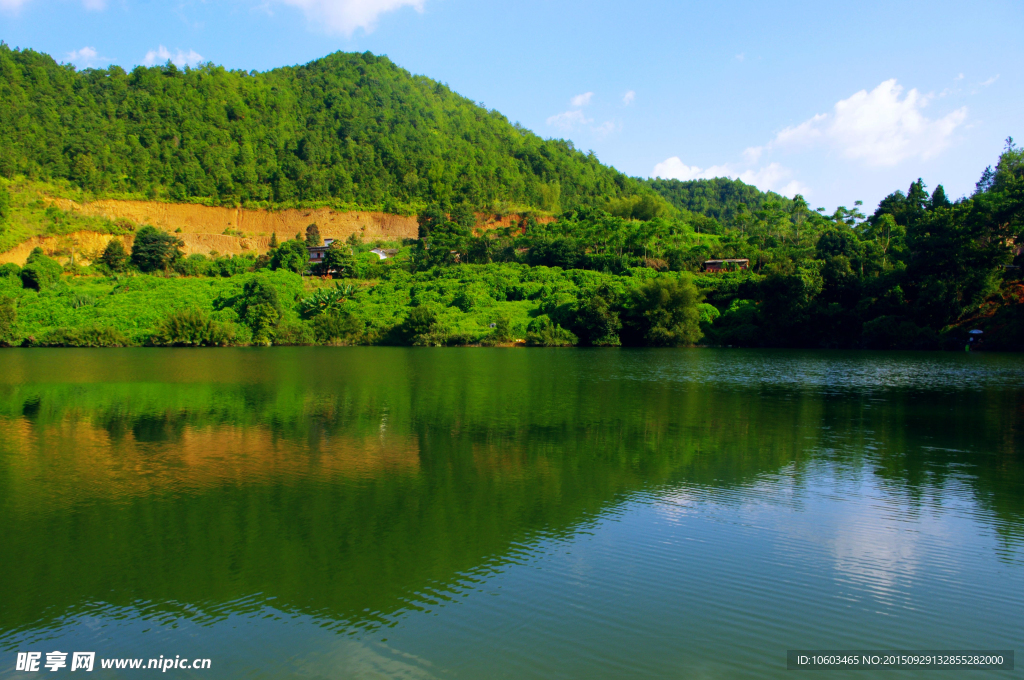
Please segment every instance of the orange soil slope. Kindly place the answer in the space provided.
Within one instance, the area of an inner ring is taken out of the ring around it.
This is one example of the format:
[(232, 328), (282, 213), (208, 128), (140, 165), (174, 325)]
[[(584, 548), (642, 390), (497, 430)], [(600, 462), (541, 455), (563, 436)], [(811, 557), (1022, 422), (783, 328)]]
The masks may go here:
[(354, 234), (365, 240), (414, 238), (418, 235), (416, 217), (374, 212), (335, 212), (327, 208), (313, 209), (291, 209), (276, 211), (139, 201), (104, 200), (83, 204), (64, 199), (54, 199), (54, 203), (63, 210), (69, 210), (92, 216), (102, 216), (111, 219), (126, 218), (138, 224), (148, 224), (172, 232), (178, 229), (184, 234), (220, 235), (227, 229), (237, 231), (257, 241), (269, 241), (271, 234), (276, 234), (279, 240), (285, 240), (305, 231), (306, 226), (315, 222), (324, 238), (345, 239)]
[[(253, 252), (260, 254), (268, 251), (272, 233), (280, 242), (304, 233), (307, 226), (315, 221), (323, 238), (343, 240), (354, 234), (362, 241), (385, 240), (391, 241), (418, 237), (417, 217), (365, 211), (336, 212), (326, 208), (314, 209), (258, 210), (140, 201), (104, 200), (81, 204), (67, 199), (49, 199), (60, 209), (114, 220), (123, 218), (140, 225), (147, 224), (176, 234), (184, 243), (183, 252), (187, 255), (195, 253), (229, 255)], [(78, 261), (88, 261), (96, 257), (114, 236), (93, 232), (76, 232), (67, 236), (36, 236), (1, 254), (0, 264), (11, 262), (23, 264), (34, 247), (40, 247), (49, 255), (74, 247)], [(479, 214), (477, 230), (511, 226), (520, 220), (518, 214), (500, 218)], [(122, 236), (126, 249), (131, 247), (133, 236)], [(546, 222), (554, 218), (542, 217), (538, 221)]]

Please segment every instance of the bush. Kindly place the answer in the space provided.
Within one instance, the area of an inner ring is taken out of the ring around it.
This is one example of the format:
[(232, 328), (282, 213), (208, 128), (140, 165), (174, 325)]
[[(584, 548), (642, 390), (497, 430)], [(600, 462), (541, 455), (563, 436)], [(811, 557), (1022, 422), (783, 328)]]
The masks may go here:
[(52, 331), (36, 344), (40, 346), (83, 347), (125, 347), (131, 345), (129, 338), (119, 331), (110, 327), (101, 328), (95, 325), (89, 328), (59, 328)]
[(526, 342), (527, 346), (550, 347), (566, 347), (573, 346), (578, 343), (578, 339), (574, 334), (551, 321), (548, 316), (544, 315), (532, 320), (527, 330)]
[(277, 290), (265, 276), (256, 276), (245, 284), (238, 302), (239, 306), (238, 311), (240, 318), (252, 330), (254, 343), (270, 345), (275, 336), (275, 330), (280, 320), (282, 312)]
[(33, 250), (20, 274), (24, 287), (40, 291), (47, 289), (59, 281), (63, 268), (58, 262), (46, 256), (41, 249), (37, 247)]
[(281, 324), (276, 330), (274, 336), (274, 344), (279, 345), (311, 345), (315, 344), (315, 336), (313, 328), (307, 323), (299, 321)]
[(20, 278), (21, 267), (14, 263), (8, 263), (0, 265), (0, 277)]
[(435, 311), (428, 306), (417, 306), (412, 309), (406, 318), (396, 329), (399, 341), (407, 345), (422, 346), (441, 346), (446, 344), (448, 337), (446, 330), (439, 320)]
[(189, 346), (226, 346), (235, 342), (235, 332), (231, 326), (211, 320), (204, 311), (194, 308), (186, 308), (173, 311), (159, 323), (150, 343), (154, 345)]
[[(862, 343), (868, 349), (937, 349), (939, 344), (936, 334), (930, 329), (921, 327), (905, 317), (896, 315), (878, 317), (863, 324)], [(963, 346), (965, 342), (955, 341), (954, 345), (958, 348)]]
[(336, 281), (334, 288), (323, 288), (302, 299), (299, 304), (299, 312), (302, 317), (309, 319), (334, 310), (348, 299), (355, 291), (355, 287), (351, 285), (342, 285)]
[(365, 324), (352, 314), (336, 313), (318, 315), (313, 323), (313, 329), (316, 342), (323, 344), (346, 345), (358, 344), (365, 339)]
[(119, 238), (115, 238), (108, 242), (99, 260), (104, 264), (113, 272), (121, 272), (126, 269), (128, 262), (128, 255), (124, 248), (123, 244)]
[(16, 300), (10, 297), (0, 297), (0, 345), (7, 346), (13, 345), (17, 335), (17, 315)]
[(514, 338), (510, 320), (508, 316), (502, 315), (497, 318), (494, 323), (492, 332), (484, 339), (484, 344), (489, 345), (494, 345), (507, 344), (513, 342)]
[(211, 263), (207, 257), (203, 254), (195, 253), (174, 263), (174, 270), (184, 276), (191, 276), (196, 277), (210, 275)]

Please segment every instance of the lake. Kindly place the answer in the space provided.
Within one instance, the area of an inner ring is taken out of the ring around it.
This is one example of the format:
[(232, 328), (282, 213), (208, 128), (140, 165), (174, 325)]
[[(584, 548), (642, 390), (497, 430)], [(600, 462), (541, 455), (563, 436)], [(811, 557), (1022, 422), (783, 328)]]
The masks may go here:
[[(1024, 356), (990, 354), (684, 350), (321, 348), (255, 349), (0, 350), (0, 678), (41, 676), (15, 671), (18, 652), (96, 652), (95, 677), (134, 677), (140, 671), (101, 669), (102, 658), (210, 658), (209, 670), (167, 670), (166, 677), (252, 678), (785, 678), (787, 649), (1019, 650), (1024, 623)], [(932, 677), (930, 670), (825, 673), (818, 677)], [(1020, 677), (1014, 671), (954, 671), (956, 677)]]

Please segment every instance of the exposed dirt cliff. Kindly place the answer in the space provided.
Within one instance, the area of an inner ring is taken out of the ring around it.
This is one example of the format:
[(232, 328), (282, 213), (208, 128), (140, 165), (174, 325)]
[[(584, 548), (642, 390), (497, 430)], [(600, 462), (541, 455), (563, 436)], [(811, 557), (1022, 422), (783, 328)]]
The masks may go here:
[[(344, 240), (354, 234), (362, 241), (384, 240), (391, 241), (417, 237), (417, 217), (365, 211), (339, 212), (324, 208), (316, 209), (257, 210), (143, 201), (103, 200), (81, 204), (64, 198), (46, 199), (63, 210), (115, 220), (126, 219), (137, 225), (151, 225), (174, 234), (184, 242), (183, 252), (187, 255), (195, 253), (228, 255), (248, 253), (267, 253), (273, 233), (280, 242), (304, 233), (308, 224), (317, 223), (322, 238)], [(34, 247), (41, 247), (49, 255), (58, 255), (62, 261), (68, 261), (71, 249), (75, 251), (76, 261), (87, 262), (97, 256), (112, 238), (121, 238), (129, 250), (134, 239), (131, 235), (118, 237), (96, 232), (79, 231), (69, 235), (33, 237), (0, 255), (0, 264), (10, 262), (23, 264)], [(515, 214), (498, 218), (490, 215), (477, 214), (477, 231), (516, 225), (521, 217)], [(551, 217), (541, 217), (539, 221), (551, 221)]]

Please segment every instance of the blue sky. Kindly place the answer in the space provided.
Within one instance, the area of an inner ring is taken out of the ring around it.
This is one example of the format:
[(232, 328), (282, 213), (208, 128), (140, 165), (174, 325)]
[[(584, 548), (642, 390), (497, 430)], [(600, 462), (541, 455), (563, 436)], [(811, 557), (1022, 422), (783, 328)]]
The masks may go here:
[(872, 209), (883, 196), (921, 176), (930, 187), (942, 182), (951, 196), (969, 194), (985, 166), (995, 162), (1007, 136), (1024, 137), (1024, 39), (1024, 2), (997, 0), (972, 4), (942, 0), (870, 2), (741, 1), (637, 3), (521, 0), (517, 3), (458, 0), (184, 0), (0, 0), (0, 39), (15, 47), (30, 47), (81, 67), (207, 61), (247, 70), (303, 63), (337, 50), (382, 53), (409, 71), (429, 76), (546, 137), (565, 137), (630, 175), (678, 177), (731, 176), (787, 194), (802, 192), (813, 206), (851, 205), (858, 198)]

